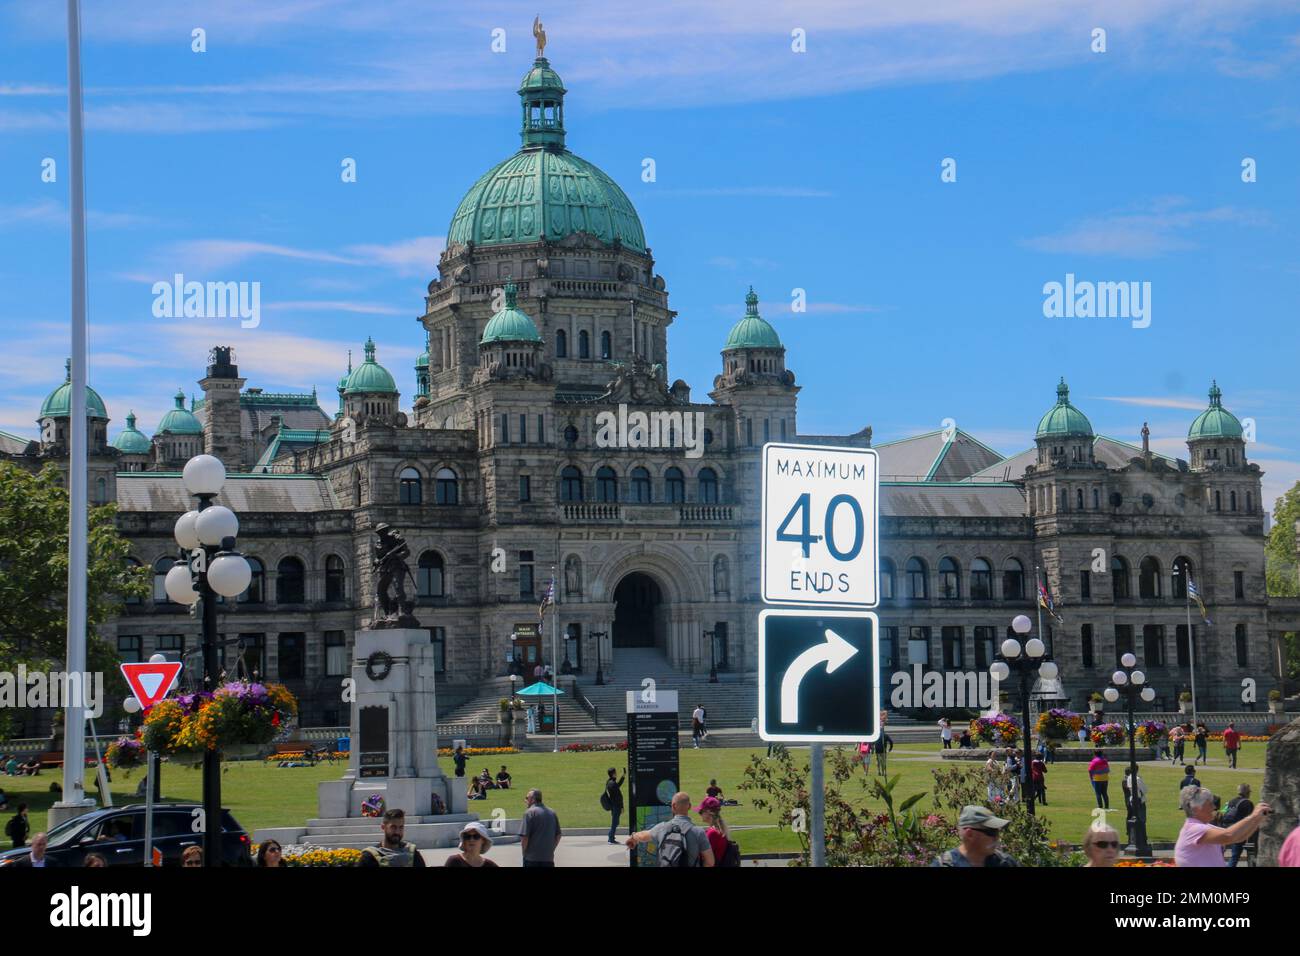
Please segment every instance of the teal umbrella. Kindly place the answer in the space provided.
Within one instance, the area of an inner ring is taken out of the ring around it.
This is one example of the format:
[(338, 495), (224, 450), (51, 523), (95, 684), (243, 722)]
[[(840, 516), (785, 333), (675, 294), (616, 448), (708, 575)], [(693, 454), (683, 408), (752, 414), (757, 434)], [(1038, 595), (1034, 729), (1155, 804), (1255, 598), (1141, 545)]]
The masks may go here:
[(517, 696), (543, 696), (564, 695), (565, 692), (543, 681), (539, 681), (516, 692)]

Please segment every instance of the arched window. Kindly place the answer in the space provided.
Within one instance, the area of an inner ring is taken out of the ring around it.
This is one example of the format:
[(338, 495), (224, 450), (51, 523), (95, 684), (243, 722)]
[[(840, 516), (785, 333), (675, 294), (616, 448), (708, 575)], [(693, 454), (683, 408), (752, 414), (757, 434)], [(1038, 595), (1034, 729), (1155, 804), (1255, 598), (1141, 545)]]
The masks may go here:
[(567, 358), (567, 334), (565, 330), (561, 329), (556, 331), (556, 340), (555, 353), (557, 358)]
[[(1230, 510), (1234, 512), (1237, 511), (1237, 495), (1235, 491), (1230, 491)], [(103, 479), (100, 480), (101, 487), (103, 483)]]
[(944, 599), (958, 599), (960, 595), (959, 567), (956, 561), (948, 556), (940, 560), (939, 569), (940, 597)]
[(583, 499), (582, 472), (576, 466), (566, 466), (561, 472), (561, 501), (574, 502), (581, 502)]
[(700, 471), (698, 478), (699, 486), (699, 493), (698, 500), (702, 503), (718, 503), (718, 481), (716, 472), (711, 468), (706, 467)]
[(585, 330), (579, 331), (579, 359), (590, 359), (590, 340), (589, 333)]
[(456, 473), (449, 468), (440, 468), (435, 475), (435, 493), (436, 503), (440, 505), (456, 505), (458, 501), (458, 479)]
[(650, 475), (647, 469), (643, 467), (634, 468), (631, 475), (632, 487), (632, 501), (639, 503), (650, 503), (652, 499), (651, 482)]
[(246, 557), (251, 573), (249, 586), (238, 597), (238, 603), (252, 603), (259, 604), (265, 602), (265, 569), (261, 560), (254, 557)]
[(1113, 591), (1115, 599), (1126, 599), (1130, 597), (1130, 590), (1129, 567), (1125, 559), (1114, 555), (1111, 562), (1111, 572), (1113, 580)]
[(882, 559), (880, 563), (880, 598), (883, 600), (892, 600), (894, 597), (894, 587), (895, 567), (893, 563), (890, 559)]
[(153, 599), (155, 604), (167, 604), (172, 603), (166, 592), (165, 583), (166, 576), (176, 562), (175, 558), (164, 556), (156, 561), (154, 567), (153, 590)]
[(1100, 490), (1095, 487), (1092, 491), (1092, 506), (1094, 510), (1100, 510)]
[(285, 557), (277, 564), (277, 604), (299, 604), (305, 602), (305, 570), (303, 564), (299, 559), (292, 557)]
[(1084, 510), (1084, 494), (1083, 489), (1076, 489), (1076, 510)]
[(420, 556), (418, 562), (417, 585), (417, 596), (424, 598), (441, 597), (445, 596), (444, 577), (444, 561), (441, 555), (434, 551), (425, 551)]
[(1160, 569), (1158, 561), (1153, 556), (1147, 556), (1140, 562), (1139, 571), (1139, 598), (1151, 599), (1160, 597)]
[(402, 470), (399, 476), (399, 503), (405, 505), (418, 505), (422, 502), (421, 479), (420, 473), (414, 468), (409, 467)]
[(1184, 556), (1179, 556), (1173, 561), (1171, 579), (1171, 597), (1178, 599), (1185, 599), (1187, 595), (1187, 578), (1192, 572), (1191, 561)]
[(610, 359), (612, 354), (611, 334), (607, 331), (603, 331), (600, 336), (601, 350), (601, 359)]
[(618, 485), (617, 476), (613, 468), (606, 466), (602, 466), (597, 470), (596, 479), (597, 501), (602, 502), (618, 502)]
[(673, 503), (680, 503), (685, 501), (684, 489), (685, 485), (683, 472), (674, 465), (665, 471), (665, 491), (666, 501)]
[(578, 436), (578, 430), (573, 425), (569, 425), (564, 429), (563, 434), (565, 442), (571, 445), (577, 442)]
[(345, 600), (346, 592), (346, 586), (345, 567), (342, 558), (336, 555), (331, 555), (326, 558), (325, 567), (325, 601), (330, 602), (341, 602)]
[(1221, 492), (1215, 489), (1214, 494), (1214, 511), (1222, 511)]
[(916, 557), (909, 559), (905, 570), (907, 578), (907, 598), (919, 600), (926, 599), (928, 595), (927, 576), (926, 564), (920, 559)]
[[(135, 570), (141, 567), (141, 562), (133, 557), (129, 556), (125, 558), (124, 563), (129, 574), (133, 574)], [(130, 605), (138, 605), (142, 603), (141, 597), (129, 597), (125, 599), (124, 603)]]
[(1008, 558), (1004, 563), (1003, 570), (1002, 593), (1004, 600), (1022, 600), (1024, 595), (1024, 568), (1020, 561), (1014, 558)]
[(992, 575), (992, 568), (988, 561), (978, 557), (971, 564), (971, 588), (970, 595), (973, 600), (992, 600), (993, 596)]

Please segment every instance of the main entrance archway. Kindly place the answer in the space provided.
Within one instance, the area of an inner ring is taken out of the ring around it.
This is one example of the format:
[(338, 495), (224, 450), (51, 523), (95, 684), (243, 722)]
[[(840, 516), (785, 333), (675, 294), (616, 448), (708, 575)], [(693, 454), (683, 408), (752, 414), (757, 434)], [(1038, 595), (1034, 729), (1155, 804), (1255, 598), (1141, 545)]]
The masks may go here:
[(656, 647), (658, 609), (662, 603), (662, 593), (656, 581), (646, 573), (634, 572), (628, 574), (621, 579), (614, 592), (615, 616), (614, 614), (612, 641), (614, 648)]

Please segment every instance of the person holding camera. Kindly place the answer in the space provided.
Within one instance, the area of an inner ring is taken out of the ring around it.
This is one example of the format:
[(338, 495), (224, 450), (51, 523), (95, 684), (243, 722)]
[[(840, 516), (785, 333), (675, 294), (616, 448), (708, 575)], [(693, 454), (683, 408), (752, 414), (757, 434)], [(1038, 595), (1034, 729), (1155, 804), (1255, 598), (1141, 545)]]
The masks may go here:
[(1222, 847), (1243, 842), (1257, 831), (1272, 810), (1267, 803), (1260, 802), (1248, 815), (1227, 827), (1215, 826), (1212, 822), (1215, 812), (1215, 796), (1207, 787), (1187, 786), (1180, 793), (1180, 805), (1187, 817), (1177, 840), (1174, 857), (1176, 867), (1226, 867)]

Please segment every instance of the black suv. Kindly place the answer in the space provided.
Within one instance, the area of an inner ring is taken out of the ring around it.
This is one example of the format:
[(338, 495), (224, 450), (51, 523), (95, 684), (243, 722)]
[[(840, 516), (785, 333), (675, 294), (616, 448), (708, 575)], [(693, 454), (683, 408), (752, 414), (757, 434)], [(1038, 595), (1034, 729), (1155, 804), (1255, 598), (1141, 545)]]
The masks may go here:
[[(144, 866), (145, 807), (141, 804), (127, 806), (99, 809), (68, 820), (48, 831), (47, 856), (61, 867), (82, 867), (86, 853), (96, 852), (105, 858), (109, 866)], [(202, 806), (194, 803), (160, 803), (153, 806), (152, 846), (161, 853), (164, 866), (179, 866), (182, 854), (188, 846), (202, 846), (204, 833), (195, 831), (202, 816)], [(223, 809), (222, 830), (223, 864), (229, 866), (251, 866), (249, 836), (228, 811)], [(0, 853), (0, 867), (11, 865), (30, 856), (30, 846)]]

